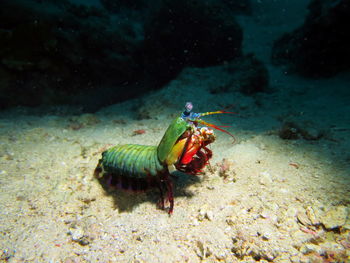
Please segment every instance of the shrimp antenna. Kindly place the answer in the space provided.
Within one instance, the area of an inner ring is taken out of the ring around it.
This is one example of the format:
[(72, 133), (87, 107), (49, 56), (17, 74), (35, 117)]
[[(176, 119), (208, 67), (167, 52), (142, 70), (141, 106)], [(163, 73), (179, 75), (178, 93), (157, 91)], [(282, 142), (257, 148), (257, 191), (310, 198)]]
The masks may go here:
[(216, 114), (238, 114), (235, 112), (229, 112), (221, 110), (219, 111), (207, 112), (203, 113), (199, 113), (199, 115), (200, 117), (205, 116)]
[(217, 114), (238, 114), (234, 112), (229, 112), (221, 110), (217, 111), (201, 113), (195, 113), (191, 112), (193, 108), (193, 104), (191, 102), (187, 102), (185, 106), (185, 110), (182, 114), (183, 119), (184, 118), (189, 118), (191, 121), (191, 118), (195, 119), (195, 122), (202, 124), (206, 126), (211, 127), (215, 129), (225, 133), (232, 137), (234, 139), (233, 143), (237, 142), (234, 136), (234, 135), (227, 131), (219, 127), (229, 127), (231, 126), (226, 126), (216, 125), (212, 124), (198, 118), (205, 116)]

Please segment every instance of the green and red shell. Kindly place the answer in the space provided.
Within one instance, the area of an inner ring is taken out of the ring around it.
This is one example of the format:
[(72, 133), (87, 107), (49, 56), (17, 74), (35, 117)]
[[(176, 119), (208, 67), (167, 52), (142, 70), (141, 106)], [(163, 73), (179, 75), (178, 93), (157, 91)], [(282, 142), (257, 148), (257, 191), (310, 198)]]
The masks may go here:
[[(95, 170), (95, 175), (109, 185), (131, 190), (145, 190), (151, 187), (159, 187), (161, 194), (161, 207), (164, 207), (163, 189), (165, 188), (167, 192), (167, 198), (170, 203), (169, 213), (172, 213), (173, 207), (173, 192), (169, 169), (171, 165), (177, 170), (191, 175), (199, 174), (206, 165), (212, 156), (212, 152), (206, 146), (215, 141), (214, 131), (206, 127), (197, 127), (200, 124), (222, 130), (216, 126), (205, 122), (198, 118), (192, 119), (188, 118), (178, 117), (172, 121), (161, 140), (158, 146), (149, 146), (133, 144), (119, 145), (113, 147), (103, 152), (100, 160)], [(194, 116), (203, 116), (225, 112), (220, 111), (197, 114)]]
[(174, 119), (172, 123), (169, 126), (161, 140), (159, 144), (157, 149), (159, 161), (162, 163), (165, 163), (174, 146), (178, 140), (185, 132), (186, 131), (191, 129), (191, 124), (190, 124), (182, 118), (178, 117), (179, 118)]

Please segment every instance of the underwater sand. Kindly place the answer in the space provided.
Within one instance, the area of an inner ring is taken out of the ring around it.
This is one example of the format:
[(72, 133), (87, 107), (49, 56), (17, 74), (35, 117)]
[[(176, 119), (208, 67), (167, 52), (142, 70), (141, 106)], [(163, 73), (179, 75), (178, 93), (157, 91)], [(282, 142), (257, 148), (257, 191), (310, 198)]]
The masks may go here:
[[(20, 108), (0, 113), (0, 261), (16, 262), (257, 262), (350, 262), (350, 153), (350, 107), (349, 76), (340, 76), (327, 80), (308, 80), (284, 74), (283, 69), (269, 66), (271, 92), (250, 97), (235, 91), (211, 95), (210, 90), (230, 82), (230, 77), (220, 66), (205, 69), (189, 68), (163, 89), (143, 97), (107, 107), (94, 114), (77, 114), (78, 109), (59, 107), (46, 112), (43, 108), (36, 111)], [(93, 172), (104, 148), (117, 144), (131, 143), (153, 145), (158, 143), (172, 119), (180, 114), (186, 101), (193, 101), (196, 113), (227, 108), (239, 114), (205, 118), (210, 123), (231, 125), (228, 129), (237, 139), (236, 144), (227, 134), (216, 131), (217, 141), (211, 145), (214, 156), (204, 174), (196, 177), (179, 174), (175, 181), (175, 208), (172, 216), (157, 208), (158, 190), (137, 194), (118, 191), (107, 193), (93, 176)], [(298, 139), (288, 140), (281, 138), (280, 133), (285, 122), (299, 127)], [(264, 53), (274, 37), (266, 33), (261, 44), (246, 50), (262, 50), (258, 58), (265, 59), (269, 57)], [(143, 134), (134, 135), (134, 130), (146, 130)], [(246, 28), (253, 22), (246, 20)]]
[[(19, 111), (3, 114), (0, 122), (1, 136), (0, 152), (1, 156), (0, 238), (1, 259), (13, 262), (33, 261), (52, 262), (130, 262), (198, 262), (204, 259), (211, 261), (245, 262), (263, 259), (275, 262), (309, 262), (298, 260), (323, 251), (341, 251), (349, 255), (344, 246), (349, 244), (350, 221), (348, 216), (332, 230), (325, 229), (321, 219), (333, 210), (349, 212), (350, 189), (349, 170), (349, 94), (340, 94), (342, 81), (315, 82), (274, 75), (279, 85), (289, 87), (283, 91), (276, 91), (251, 98), (236, 92), (212, 96), (203, 87), (211, 88), (215, 83), (215, 75), (208, 75), (205, 69), (188, 69), (164, 89), (149, 95), (142, 100), (135, 100), (108, 107), (96, 113), (70, 116), (50, 115), (34, 116)], [(172, 216), (156, 208), (158, 192), (131, 194), (118, 191), (108, 195), (92, 174), (103, 148), (116, 144), (131, 143), (154, 145), (158, 143), (172, 118), (178, 115), (186, 100), (192, 100), (197, 110), (204, 111), (229, 107), (234, 103), (234, 110), (240, 114), (208, 118), (213, 124), (229, 123), (237, 141), (234, 145), (231, 137), (217, 131), (217, 141), (211, 146), (214, 156), (211, 162), (212, 171), (206, 170), (204, 175), (196, 177), (181, 175), (175, 182), (175, 208)], [(322, 133), (322, 138), (313, 140), (282, 140), (278, 134), (283, 120), (290, 120), (308, 129), (309, 133)], [(311, 210), (317, 214), (314, 225), (305, 214)], [(311, 244), (317, 247), (305, 254), (304, 244)], [(145, 129), (145, 134), (133, 135), (134, 130)], [(303, 225), (298, 218), (302, 213), (306, 219)], [(313, 85), (318, 85), (319, 94), (315, 95)]]

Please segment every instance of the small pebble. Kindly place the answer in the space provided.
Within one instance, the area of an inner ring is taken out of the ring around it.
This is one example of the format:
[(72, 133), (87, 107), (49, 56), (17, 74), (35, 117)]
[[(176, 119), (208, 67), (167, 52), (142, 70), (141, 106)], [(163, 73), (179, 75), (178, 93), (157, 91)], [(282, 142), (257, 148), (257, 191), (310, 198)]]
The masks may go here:
[(312, 225), (316, 225), (320, 223), (316, 215), (315, 210), (314, 208), (309, 206), (309, 207), (306, 208), (306, 214)]
[(71, 235), (73, 241), (77, 241), (83, 237), (84, 233), (83, 229), (79, 227), (75, 227), (77, 228), (71, 228), (68, 233), (70, 235)]
[(273, 181), (272, 178), (271, 174), (266, 171), (263, 171), (265, 172), (260, 173), (259, 178), (259, 183), (262, 185), (268, 186), (272, 184)]
[(311, 222), (304, 211), (299, 211), (297, 214), (297, 218), (300, 223), (305, 226), (313, 225), (312, 224)]
[(346, 222), (346, 221), (348, 214), (348, 208), (345, 206), (337, 206), (339, 207), (332, 208), (325, 213), (320, 219), (321, 223), (328, 229), (332, 229), (343, 226)]
[(192, 224), (194, 226), (198, 226), (200, 224), (198, 220), (197, 219), (193, 219)]

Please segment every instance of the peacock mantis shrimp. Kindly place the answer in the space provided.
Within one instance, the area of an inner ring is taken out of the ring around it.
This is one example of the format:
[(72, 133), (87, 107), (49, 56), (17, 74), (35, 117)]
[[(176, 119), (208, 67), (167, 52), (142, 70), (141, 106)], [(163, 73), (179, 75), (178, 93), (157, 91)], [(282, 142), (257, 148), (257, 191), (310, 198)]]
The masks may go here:
[(164, 210), (164, 192), (167, 192), (167, 199), (170, 204), (168, 213), (172, 214), (174, 205), (173, 188), (173, 183), (171, 179), (171, 173), (176, 170), (191, 175), (199, 175), (212, 157), (212, 152), (207, 146), (215, 141), (216, 137), (211, 127), (226, 133), (233, 137), (230, 133), (215, 125), (205, 122), (200, 118), (208, 115), (217, 114), (230, 113), (232, 112), (219, 111), (200, 113), (192, 113), (193, 103), (187, 102), (183, 113), (179, 117), (175, 118), (167, 129), (158, 146), (150, 146), (134, 144), (118, 145), (110, 148), (103, 152), (94, 173), (96, 177), (103, 180), (107, 185), (133, 191), (142, 191), (152, 188), (158, 188), (160, 192), (160, 207)]

